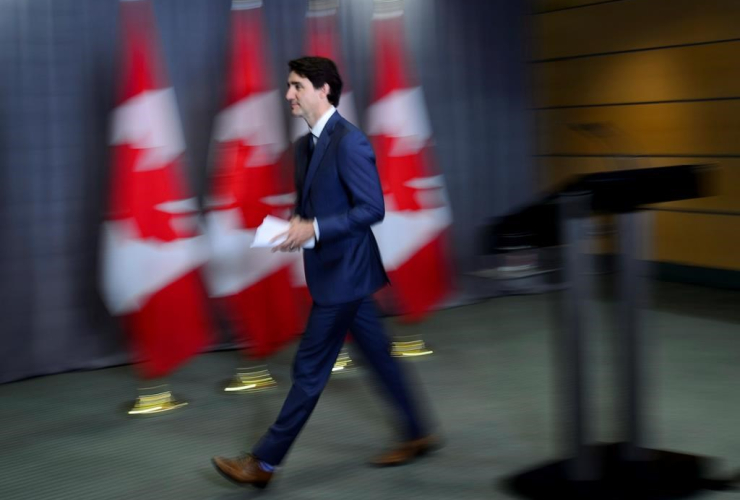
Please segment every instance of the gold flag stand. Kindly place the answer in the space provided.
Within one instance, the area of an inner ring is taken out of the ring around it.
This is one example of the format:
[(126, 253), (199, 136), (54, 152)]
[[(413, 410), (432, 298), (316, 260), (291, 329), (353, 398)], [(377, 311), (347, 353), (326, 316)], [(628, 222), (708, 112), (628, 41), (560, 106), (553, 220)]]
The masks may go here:
[(237, 368), (235, 375), (231, 380), (224, 388), (224, 392), (236, 394), (263, 392), (277, 387), (277, 382), (275, 381), (266, 365), (260, 365), (256, 366)]
[(395, 357), (404, 358), (408, 358), (424, 356), (432, 354), (434, 351), (430, 348), (428, 346), (419, 334), (414, 335), (400, 336), (395, 336), (391, 344), (391, 355)]
[(334, 365), (332, 369), (332, 373), (345, 373), (354, 370), (356, 367), (356, 365), (349, 355), (347, 347), (343, 346), (338, 355)]
[(131, 408), (126, 412), (131, 416), (153, 416), (171, 412), (186, 406), (188, 403), (184, 401), (175, 399), (167, 383), (155, 386), (151, 387), (139, 388), (139, 395)]

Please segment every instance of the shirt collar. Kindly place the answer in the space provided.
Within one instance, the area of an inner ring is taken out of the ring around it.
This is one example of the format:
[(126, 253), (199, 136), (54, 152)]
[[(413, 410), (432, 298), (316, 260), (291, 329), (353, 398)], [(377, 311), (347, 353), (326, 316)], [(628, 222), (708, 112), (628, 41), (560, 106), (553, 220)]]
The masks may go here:
[(336, 108), (332, 105), (319, 119), (316, 123), (313, 128), (310, 129), (311, 134), (313, 135), (316, 141), (317, 141), (330, 118), (336, 112)]

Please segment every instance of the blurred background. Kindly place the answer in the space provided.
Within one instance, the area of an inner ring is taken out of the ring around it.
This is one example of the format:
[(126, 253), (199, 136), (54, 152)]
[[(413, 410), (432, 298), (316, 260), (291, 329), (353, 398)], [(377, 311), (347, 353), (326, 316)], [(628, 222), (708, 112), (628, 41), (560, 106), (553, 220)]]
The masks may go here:
[[(573, 174), (686, 163), (714, 163), (722, 166), (715, 197), (662, 204), (655, 217), (652, 248), (664, 278), (737, 285), (738, 259), (738, 114), (734, 108), (740, 89), (734, 50), (740, 50), (740, 7), (733, 0), (660, 0), (599, 2), (543, 0), (529, 2), (405, 0), (403, 23), (409, 71), (422, 87), (432, 131), (436, 168), (443, 173), (454, 219), (451, 238), (455, 268), (459, 274), (480, 269), (477, 228), (491, 218), (519, 209)], [(0, 155), (2, 178), (0, 197), (2, 345), (1, 380), (120, 362), (121, 338), (98, 297), (100, 226), (109, 195), (110, 120), (121, 75), (118, 53), (122, 38), (119, 1), (83, 0), (3, 1), (0, 53), (5, 69), (0, 77)], [(161, 58), (175, 95), (184, 134), (184, 179), (201, 204), (209, 189), (208, 168), (215, 118), (225, 99), (231, 1), (159, 0), (152, 3)], [(348, 0), (336, 11), (339, 42), (361, 126), (373, 98), (372, 79), (381, 70), (373, 58), (373, 1)], [(308, 1), (270, 1), (262, 7), (269, 78), (281, 90), (287, 61), (305, 53)], [(606, 221), (594, 240), (597, 253), (614, 253)]]
[[(491, 220), (525, 207), (575, 174), (691, 163), (709, 163), (721, 166), (712, 197), (655, 205), (650, 252), (661, 278), (736, 288), (740, 270), (738, 112), (740, 85), (736, 53), (740, 48), (740, 5), (732, 0), (635, 0), (594, 2), (585, 0), (480, 1), (405, 0), (400, 49), (410, 79), (423, 90), (435, 170), (443, 175), (453, 221), (449, 237), (457, 300), (463, 302), (482, 293), (466, 279), (468, 273), (492, 266), (481, 254), (479, 229)], [(113, 365), (127, 360), (122, 333), (100, 300), (101, 227), (111, 195), (111, 118), (124, 77), (119, 55), (127, 37), (120, 21), (121, 2), (110, 0), (6, 0), (0, 4), (0, 58), (5, 69), (0, 76), (0, 244), (1, 382), (68, 370)], [(209, 175), (216, 118), (226, 102), (231, 4), (229, 0), (157, 0), (152, 2), (153, 44), (165, 82), (173, 88), (183, 133), (182, 179), (202, 210), (210, 188)], [(270, 0), (261, 5), (266, 81), (281, 92), (287, 61), (306, 53), (309, 11), (328, 7), (334, 14), (335, 44), (352, 91), (357, 123), (365, 128), (385, 63), (374, 55), (373, 16), (379, 2), (352, 0), (331, 3)], [(614, 250), (611, 221), (596, 218), (592, 238), (600, 269), (608, 270)], [(508, 287), (489, 285), (482, 295), (505, 293)], [(292, 137), (286, 106), (280, 126)]]
[[(99, 291), (100, 230), (109, 200), (113, 155), (110, 148), (111, 118), (124, 77), (119, 55), (127, 37), (120, 18), (123, 2), (94, 0), (2, 1), (0, 57), (6, 69), (0, 77), (1, 239), (2, 312), (0, 380), (7, 381), (40, 374), (125, 362), (124, 338), (102, 304)], [(527, 26), (526, 3), (492, 0), (461, 2), (411, 0), (403, 3), (405, 36), (401, 33), (411, 78), (422, 87), (431, 126), (436, 169), (445, 175), (450, 205), (455, 219), (451, 238), (455, 263), (461, 272), (475, 269), (476, 227), (487, 218), (505, 213), (534, 196), (536, 179), (530, 88), (525, 52)], [(155, 52), (159, 52), (165, 78), (174, 90), (185, 143), (181, 172), (186, 184), (202, 206), (209, 189), (208, 172), (216, 117), (226, 101), (232, 3), (228, 0), (159, 0), (152, 2)], [(373, 58), (373, 1), (342, 1), (335, 18), (346, 80), (352, 86), (359, 125), (366, 125), (374, 78), (382, 71)], [(308, 1), (268, 1), (261, 8), (267, 78), (282, 98), (288, 60), (306, 53)], [(288, 106), (280, 106), (285, 130), (289, 132)]]
[[(370, 498), (489, 498), (491, 477), (512, 473), (546, 456), (562, 456), (559, 411), (564, 388), (554, 385), (559, 321), (568, 291), (561, 253), (567, 245), (539, 245), (530, 230), (558, 232), (555, 220), (519, 218), (580, 175), (679, 165), (713, 165), (714, 174), (700, 197), (649, 205), (636, 257), (651, 266), (634, 281), (633, 311), (644, 313), (645, 387), (652, 391), (644, 415), (654, 420), (652, 443), (737, 460), (738, 292), (740, 285), (740, 1), (729, 0), (0, 0), (0, 373), (4, 418), (0, 461), (17, 467), (7, 498), (55, 497), (51, 481), (29, 491), (31, 462), (56, 472), (76, 498), (190, 498), (206, 498), (215, 486), (195, 473), (164, 488), (154, 469), (174, 477), (206, 466), (204, 458), (234, 444), (236, 435), (256, 438), (274, 415), (283, 394), (238, 403), (215, 396), (214, 387), (238, 364), (272, 363), (278, 379), (289, 379), (289, 352), (302, 330), (309, 303), (300, 259), (249, 247), (264, 216), (289, 217), (292, 201), (293, 141), (308, 129), (290, 116), (284, 97), (288, 61), (310, 53), (336, 58), (345, 81), (340, 112), (364, 130), (374, 145), (386, 203), (386, 221), (375, 230), (393, 286), (378, 295), (391, 335), (430, 340), (436, 351), (417, 366), (424, 376), (418, 393), (427, 391), (450, 435), (449, 453), (416, 484), (401, 473), (387, 484), (351, 467), (356, 456), (331, 441), (349, 435), (364, 452), (378, 443), (374, 434), (357, 433), (356, 420), (380, 429), (384, 419), (367, 407), (364, 388), (351, 378), (332, 383), (298, 457), (313, 465), (294, 468), (293, 483), (310, 488), (324, 474), (332, 479), (338, 456), (347, 475), (336, 491), (315, 490), (313, 498), (345, 497), (366, 487)], [(614, 216), (589, 216), (578, 273), (595, 278), (596, 286), (581, 297), (593, 370), (584, 377), (586, 384), (611, 385), (624, 336), (614, 340), (614, 325), (626, 322), (614, 286), (621, 256)], [(146, 427), (123, 419), (118, 407), (140, 385), (169, 376), (196, 399), (183, 418)], [(614, 437), (623, 386), (613, 391), (592, 391), (602, 416), (592, 416), (600, 434)], [(120, 458), (131, 461), (111, 468), (105, 458)], [(675, 186), (650, 185), (656, 193)]]

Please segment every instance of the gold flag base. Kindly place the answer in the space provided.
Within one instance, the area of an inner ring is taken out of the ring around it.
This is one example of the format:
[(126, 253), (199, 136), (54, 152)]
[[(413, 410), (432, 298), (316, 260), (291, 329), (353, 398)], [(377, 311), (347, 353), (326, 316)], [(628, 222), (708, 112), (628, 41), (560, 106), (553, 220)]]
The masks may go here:
[(338, 373), (347, 372), (355, 369), (356, 365), (349, 355), (348, 351), (346, 347), (342, 347), (342, 348), (332, 369), (332, 373)]
[(159, 386), (139, 389), (139, 394), (133, 406), (127, 413), (132, 416), (153, 416), (171, 412), (187, 405), (187, 402), (176, 400), (169, 389), (167, 384)]
[(228, 393), (253, 393), (266, 391), (277, 387), (277, 383), (272, 376), (266, 366), (262, 366), (245, 368), (238, 368), (236, 374), (223, 390)]
[(400, 340), (394, 340), (391, 344), (391, 355), (394, 357), (407, 358), (424, 356), (432, 354), (433, 350), (429, 348), (419, 336), (411, 336), (409, 337), (396, 337)]

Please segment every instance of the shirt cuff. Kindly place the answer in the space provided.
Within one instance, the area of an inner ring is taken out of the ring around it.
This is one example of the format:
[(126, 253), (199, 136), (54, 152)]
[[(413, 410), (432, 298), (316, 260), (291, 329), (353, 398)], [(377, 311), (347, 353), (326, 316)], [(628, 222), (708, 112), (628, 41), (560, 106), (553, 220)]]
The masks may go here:
[(314, 218), (313, 220), (313, 224), (315, 235), (315, 239), (317, 243), (319, 240), (319, 233), (320, 235), (318, 223), (316, 218)]

